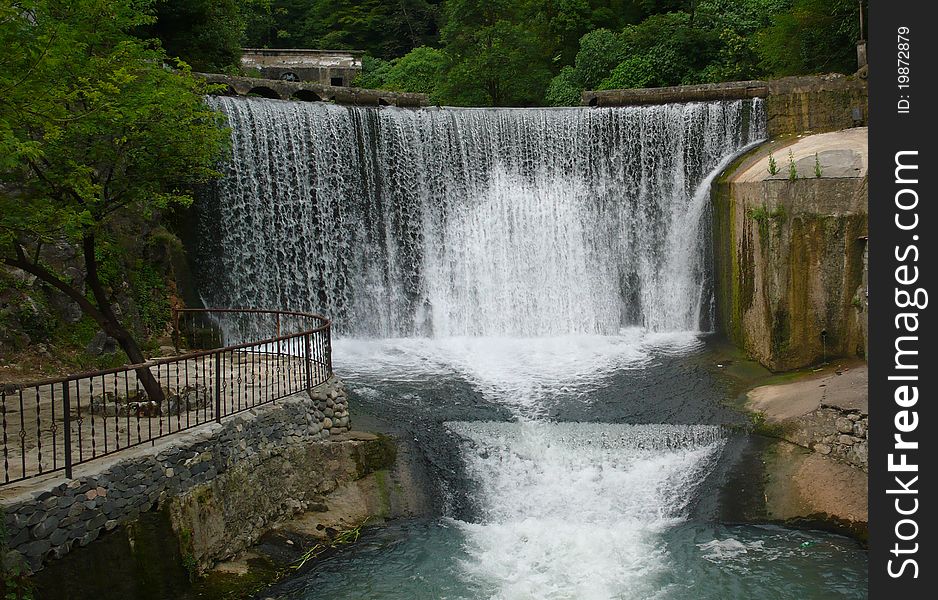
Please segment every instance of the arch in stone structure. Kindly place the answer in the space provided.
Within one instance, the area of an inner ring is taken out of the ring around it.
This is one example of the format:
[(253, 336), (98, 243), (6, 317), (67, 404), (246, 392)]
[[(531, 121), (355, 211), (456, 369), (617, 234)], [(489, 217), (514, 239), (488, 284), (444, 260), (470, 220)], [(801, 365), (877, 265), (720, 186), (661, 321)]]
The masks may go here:
[(249, 90), (247, 95), (254, 95), (272, 99), (281, 99), (281, 97), (276, 91), (269, 87), (265, 86), (255, 86)]
[(310, 102), (318, 101), (322, 101), (324, 99), (315, 92), (311, 90), (305, 89), (299, 89), (291, 95), (291, 99), (296, 100)]

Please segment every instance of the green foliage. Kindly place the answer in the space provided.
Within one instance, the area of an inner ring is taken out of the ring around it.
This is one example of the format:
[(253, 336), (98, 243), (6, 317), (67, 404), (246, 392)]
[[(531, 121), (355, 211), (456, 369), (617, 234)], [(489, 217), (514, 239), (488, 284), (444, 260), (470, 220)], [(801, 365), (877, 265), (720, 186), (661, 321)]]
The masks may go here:
[(618, 64), (608, 77), (601, 82), (597, 89), (601, 90), (614, 89), (649, 87), (656, 79), (654, 64), (644, 55), (636, 55), (630, 57)]
[(606, 29), (598, 29), (583, 36), (580, 42), (580, 49), (576, 56), (575, 65), (576, 79), (584, 89), (595, 89), (614, 67), (626, 58), (627, 51), (622, 39), (618, 34)]
[(528, 19), (530, 6), (522, 2), (481, 0), (449, 0), (444, 4), (446, 23), (441, 32), (441, 40), (452, 65), (441, 88), (441, 97), (444, 102), (459, 105), (523, 106), (541, 104), (551, 78), (550, 59)]
[(180, 58), (198, 72), (238, 72), (241, 53), (241, 39), (247, 23), (242, 13), (242, 0), (158, 0), (155, 5), (155, 22), (143, 29), (143, 35), (159, 39), (168, 56)]
[(770, 154), (768, 160), (768, 171), (772, 176), (776, 175), (779, 171), (778, 165), (776, 160), (773, 154)]
[[(127, 279), (122, 258), (128, 248), (117, 240), (137, 237), (144, 223), (170, 207), (190, 205), (193, 187), (219, 175), (215, 168), (229, 140), (221, 115), (209, 109), (202, 99), (209, 87), (202, 79), (192, 76), (186, 63), (169, 60), (159, 44), (141, 40), (137, 34), (154, 23), (152, 0), (27, 0), (0, 6), (0, 46), (6, 50), (0, 58), (0, 261), (32, 274), (78, 303), (83, 312), (116, 338), (133, 363), (144, 359), (133, 337), (111, 308)], [(51, 244), (76, 246), (85, 263), (84, 288), (80, 288), (62, 271), (66, 266), (46, 264), (42, 248)], [(162, 394), (156, 380), (142, 376), (144, 385), (155, 398)]]
[(814, 173), (816, 178), (821, 178), (823, 174), (822, 168), (819, 159), (818, 153), (815, 153)]
[(384, 0), (255, 0), (248, 10), (245, 43), (249, 46), (279, 48), (293, 47), (308, 48), (352, 49), (364, 50), (373, 56), (388, 60), (402, 56), (412, 49), (437, 43), (439, 12), (439, 2), (430, 0), (399, 0), (392, 2)]
[[(582, 90), (662, 86), (740, 80), (824, 70), (850, 72), (855, 68), (856, 6), (847, 0), (837, 0), (828, 8), (819, 0), (421, 0), (353, 2), (346, 0), (239, 0), (248, 22), (246, 44), (277, 47), (326, 47), (367, 50), (358, 86), (403, 90), (428, 90), (436, 102), (457, 105), (578, 105)], [(403, 61), (395, 72), (396, 59)]]
[(171, 309), (167, 300), (168, 292), (165, 280), (153, 265), (138, 259), (129, 274), (129, 289), (130, 295), (139, 313), (139, 321), (143, 329), (142, 333), (145, 337), (160, 333), (165, 330), (171, 317)]
[(440, 50), (426, 46), (422, 46), (411, 51), (403, 57), (393, 60), (386, 72), (383, 88), (394, 91), (429, 93), (432, 99), (436, 97), (438, 88), (448, 65), (448, 60), (445, 54)]
[(857, 1), (849, 0), (794, 0), (790, 9), (774, 15), (772, 25), (759, 33), (756, 42), (762, 68), (771, 75), (780, 76), (830, 72), (852, 73), (857, 68), (855, 42), (860, 37)]
[(136, 9), (142, 3), (132, 0), (75, 0), (66, 8), (52, 1), (32, 0), (23, 8), (10, 7), (0, 19), (0, 45), (6, 48), (0, 80), (3, 101), (0, 106), (0, 180), (8, 190), (0, 198), (0, 245), (9, 246), (19, 236), (49, 241), (64, 235), (76, 239), (85, 231), (99, 229), (121, 212), (144, 215), (173, 204), (187, 205), (192, 198), (183, 185), (203, 182), (215, 176), (215, 162), (227, 137), (219, 116), (208, 109), (200, 99), (206, 87), (181, 64), (178, 70), (165, 69), (163, 52), (129, 35), (131, 30), (152, 23), (152, 18)]
[(354, 85), (365, 88), (376, 89), (382, 88), (386, 83), (389, 72), (391, 68), (391, 62), (383, 59), (374, 57), (366, 54), (363, 58), (362, 63), (362, 71), (354, 82)]
[(789, 149), (788, 154), (788, 159), (789, 163), (788, 168), (788, 176), (790, 181), (794, 181), (797, 179), (798, 175), (797, 167), (794, 160), (792, 150)]
[(582, 87), (577, 84), (574, 67), (567, 66), (562, 69), (558, 75), (553, 78), (548, 86), (545, 97), (546, 104), (553, 106), (574, 106), (579, 104), (581, 99)]

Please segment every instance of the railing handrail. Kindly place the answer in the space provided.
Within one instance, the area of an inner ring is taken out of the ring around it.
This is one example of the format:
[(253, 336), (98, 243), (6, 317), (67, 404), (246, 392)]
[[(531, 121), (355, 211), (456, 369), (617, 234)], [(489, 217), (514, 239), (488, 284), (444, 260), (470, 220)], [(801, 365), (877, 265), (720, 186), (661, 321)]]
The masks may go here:
[(101, 370), (89, 371), (40, 380), (20, 383), (0, 383), (0, 388), (9, 393), (44, 385), (50, 385), (140, 369), (220, 353), (281, 341), (299, 336), (325, 331), (331, 327), (331, 320), (322, 315), (290, 310), (223, 308), (173, 308), (173, 316), (174, 324), (178, 313), (233, 313), (266, 314), (311, 318), (320, 321), (319, 326), (289, 334), (210, 349), (192, 351), (168, 357), (159, 357), (140, 363), (119, 366)]
[[(261, 406), (326, 383), (332, 375), (331, 321), (322, 315), (294, 310), (243, 308), (173, 308), (172, 317), (173, 355), (134, 364), (23, 383), (0, 383), (0, 487), (36, 476), (64, 470), (66, 478), (72, 478), (72, 467), (169, 436)], [(218, 343), (219, 347), (180, 352), (180, 341), (184, 339), (189, 347), (201, 348)], [(259, 340), (265, 330), (275, 326), (275, 335)], [(227, 339), (248, 340), (234, 344), (225, 343)], [(263, 315), (258, 319), (240, 319), (252, 315)], [(194, 317), (181, 324), (180, 316)], [(238, 315), (229, 321), (224, 315)]]

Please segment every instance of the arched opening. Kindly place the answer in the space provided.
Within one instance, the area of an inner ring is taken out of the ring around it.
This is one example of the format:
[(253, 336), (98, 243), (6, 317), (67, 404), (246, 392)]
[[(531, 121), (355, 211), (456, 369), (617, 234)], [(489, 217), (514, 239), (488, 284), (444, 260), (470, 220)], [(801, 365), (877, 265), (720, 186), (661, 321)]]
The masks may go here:
[(588, 104), (592, 107), (598, 106), (598, 101), (599, 103), (598, 97), (594, 96), (592, 97), (591, 97)]
[(378, 105), (381, 106), (389, 106), (392, 104), (384, 98), (379, 97), (378, 101)]
[(221, 93), (221, 95), (230, 96), (237, 96), (238, 94), (237, 90), (231, 85), (230, 84), (225, 86), (225, 90)]
[(304, 89), (300, 89), (293, 93), (291, 97), (292, 99), (296, 100), (309, 102), (322, 101), (322, 99), (318, 94), (311, 90)]
[(248, 93), (248, 96), (258, 96), (266, 98), (275, 99), (280, 99), (279, 94), (271, 88), (264, 86), (256, 86), (258, 87), (251, 88)]

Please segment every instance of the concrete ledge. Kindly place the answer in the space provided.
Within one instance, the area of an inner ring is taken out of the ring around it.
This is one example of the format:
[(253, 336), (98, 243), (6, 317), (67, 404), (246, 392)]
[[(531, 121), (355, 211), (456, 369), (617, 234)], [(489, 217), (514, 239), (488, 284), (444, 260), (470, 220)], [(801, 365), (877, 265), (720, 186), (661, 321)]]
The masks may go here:
[(669, 87), (625, 89), (583, 92), (581, 104), (587, 106), (622, 106), (762, 98), (766, 99), (767, 132), (770, 138), (808, 132), (825, 132), (866, 125), (868, 118), (867, 81), (859, 77), (836, 74), (790, 77), (767, 81), (755, 80)]
[(196, 73), (210, 83), (226, 86), (218, 95), (236, 95), (245, 96), (251, 94), (282, 100), (318, 101), (333, 102), (339, 104), (362, 106), (379, 106), (420, 107), (429, 105), (428, 97), (424, 94), (396, 92), (349, 87), (332, 86), (309, 82), (292, 82), (279, 80), (212, 74)]
[(753, 80), (748, 81), (652, 88), (641, 88), (595, 91), (583, 91), (581, 104), (587, 106), (620, 106), (718, 100), (729, 100), (765, 97), (769, 94), (769, 85), (766, 81)]

